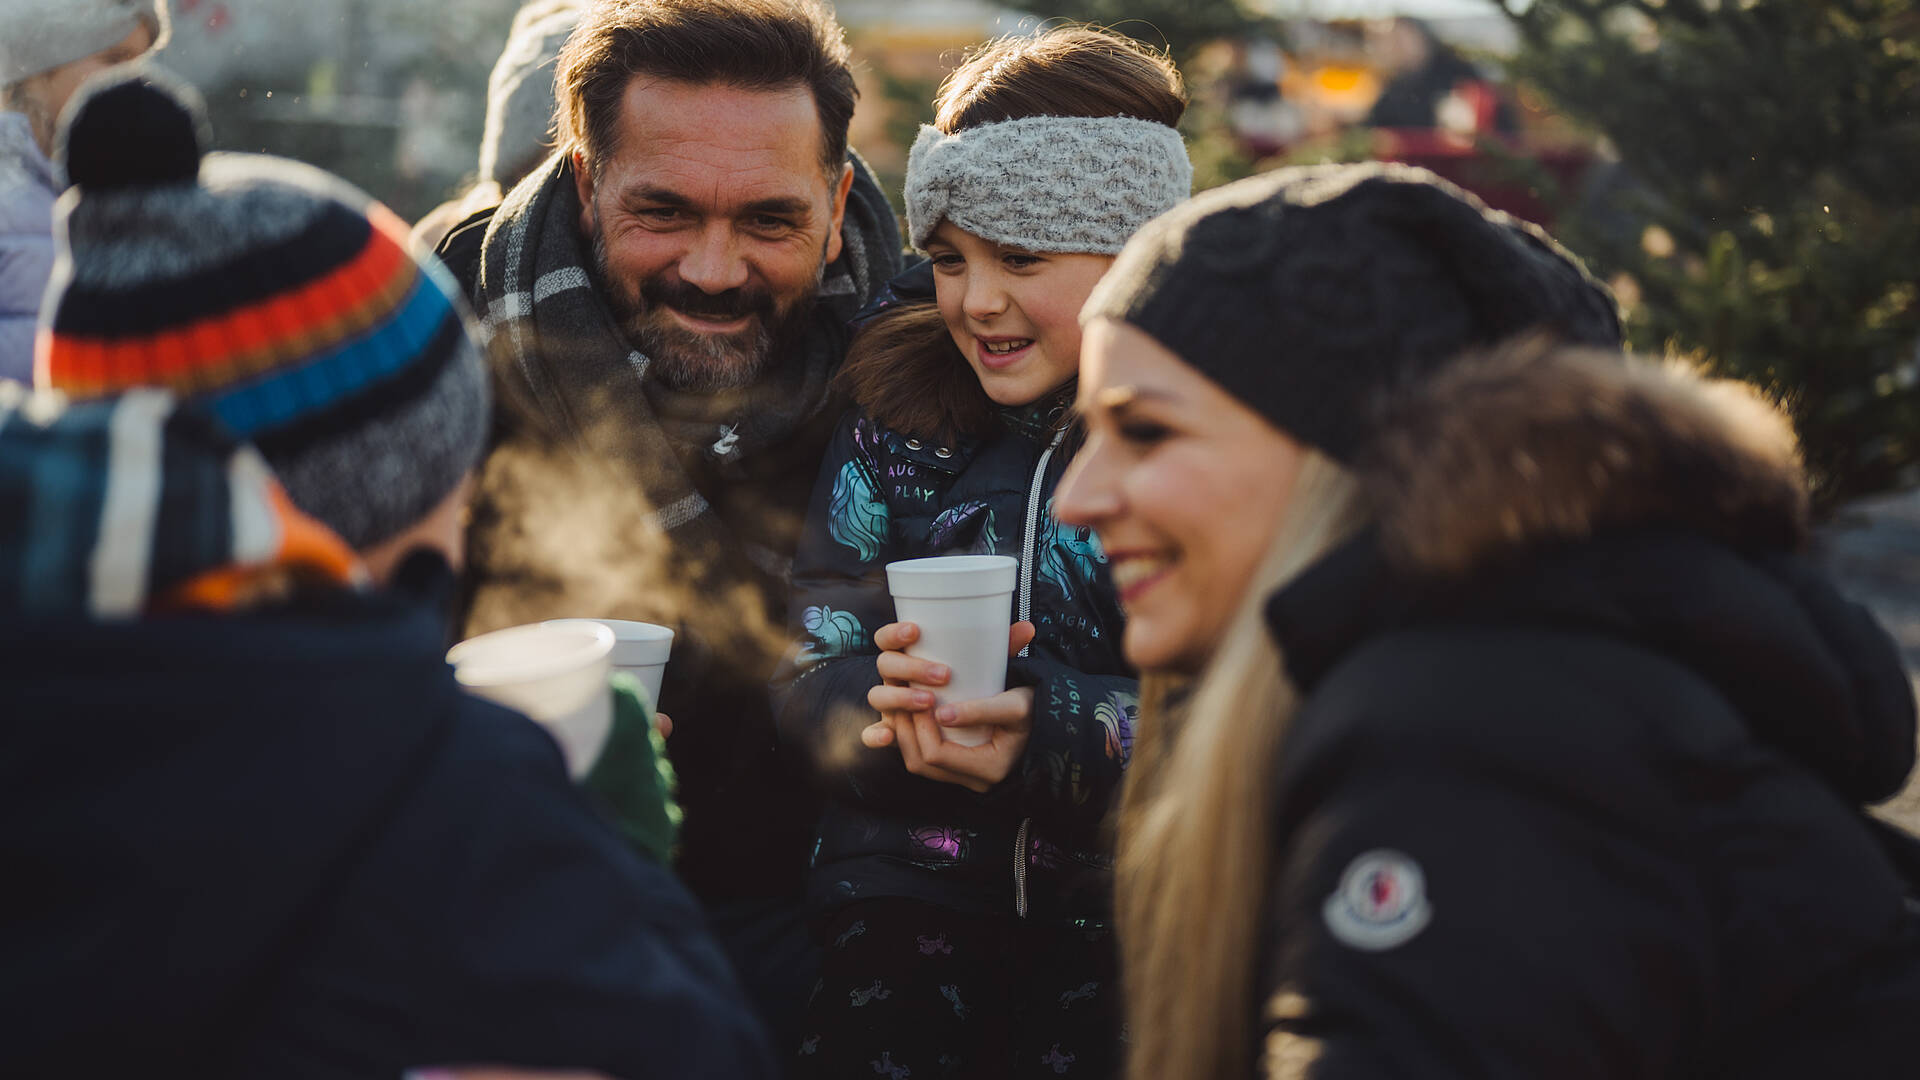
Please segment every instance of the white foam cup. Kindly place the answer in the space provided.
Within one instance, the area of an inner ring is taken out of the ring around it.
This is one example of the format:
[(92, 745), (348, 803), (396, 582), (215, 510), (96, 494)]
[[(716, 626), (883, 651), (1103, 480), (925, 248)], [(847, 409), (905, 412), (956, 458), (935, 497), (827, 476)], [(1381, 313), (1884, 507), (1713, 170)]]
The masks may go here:
[(559, 742), (572, 775), (578, 779), (589, 771), (607, 742), (612, 720), (612, 699), (608, 682), (616, 636), (610, 628), (582, 619), (573, 625), (527, 624), (483, 634), (454, 645), (446, 655), (458, 682), (470, 692), (522, 712), (547, 728)]
[[(973, 555), (914, 559), (889, 563), (886, 568), (898, 621), (915, 623), (921, 633), (907, 654), (944, 664), (951, 668), (951, 679), (945, 687), (929, 687), (939, 705), (993, 696), (1005, 690), (1013, 594), (1018, 572), (1018, 560), (1008, 556)], [(989, 742), (990, 732), (982, 726), (943, 728), (943, 738), (961, 745), (978, 746)]]
[(611, 656), (612, 669), (632, 674), (645, 688), (649, 704), (657, 710), (662, 679), (670, 655), (674, 634), (672, 628), (644, 622), (607, 619), (562, 619), (549, 621), (546, 625), (563, 626), (587, 622), (603, 625), (614, 633), (615, 643)]

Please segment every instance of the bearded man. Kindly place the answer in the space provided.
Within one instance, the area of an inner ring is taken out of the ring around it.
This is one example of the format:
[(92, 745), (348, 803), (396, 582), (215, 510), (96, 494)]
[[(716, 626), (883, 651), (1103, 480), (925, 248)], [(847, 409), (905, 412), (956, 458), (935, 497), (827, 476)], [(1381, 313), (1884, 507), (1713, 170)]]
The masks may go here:
[(899, 268), (901, 246), (891, 206), (846, 140), (856, 94), (842, 31), (820, 0), (602, 0), (585, 13), (557, 62), (558, 153), (509, 193), (501, 206), (458, 225), (439, 249), (490, 324), (498, 400), (495, 447), (483, 469), (470, 537), (469, 633), (550, 617), (624, 618), (666, 624), (678, 631), (659, 704), (674, 720), (670, 749), (686, 817), (677, 870), (702, 901), (778, 1039), (787, 1038), (814, 980), (798, 905), (816, 814), (801, 765), (777, 758), (766, 684), (781, 651), (789, 568), (812, 482), (843, 401), (829, 387), (847, 346), (847, 322)]

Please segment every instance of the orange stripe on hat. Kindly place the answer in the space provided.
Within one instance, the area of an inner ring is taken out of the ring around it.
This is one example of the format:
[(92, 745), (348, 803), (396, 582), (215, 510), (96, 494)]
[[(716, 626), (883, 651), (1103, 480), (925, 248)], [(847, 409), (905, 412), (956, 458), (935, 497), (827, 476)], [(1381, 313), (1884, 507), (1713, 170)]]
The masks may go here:
[(132, 338), (104, 339), (42, 329), (36, 343), (36, 378), (81, 399), (110, 395), (135, 386), (158, 386), (188, 395), (231, 385), (288, 362), (315, 355), (374, 326), (398, 309), (419, 280), (420, 269), (408, 253), (383, 229), (376, 226), (362, 252), (332, 272), (297, 289), (180, 327)]
[(196, 576), (155, 599), (149, 609), (160, 612), (187, 609), (229, 611), (244, 608), (253, 603), (278, 598), (292, 583), (317, 580), (341, 586), (360, 585), (367, 581), (367, 573), (357, 554), (327, 527), (295, 507), (277, 482), (269, 480), (263, 492), (279, 531), (280, 543), (274, 555), (267, 562), (223, 567)]

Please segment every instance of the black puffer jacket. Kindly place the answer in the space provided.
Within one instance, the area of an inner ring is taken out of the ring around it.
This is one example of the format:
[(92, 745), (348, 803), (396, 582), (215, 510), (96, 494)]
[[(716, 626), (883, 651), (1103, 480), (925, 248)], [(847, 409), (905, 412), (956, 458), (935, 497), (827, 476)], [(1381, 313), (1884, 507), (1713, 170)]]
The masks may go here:
[(1283, 749), (1277, 809), (1278, 860), (1263, 1003), (1265, 1075), (1324, 1080), (1397, 1076), (1578, 1078), (1913, 1076), (1915, 1018), (1920, 1016), (1920, 910), (1892, 857), (1908, 842), (1869, 823), (1860, 806), (1896, 793), (1914, 760), (1913, 690), (1884, 631), (1791, 551), (1804, 530), (1804, 503), (1786, 429), (1752, 402), (1673, 372), (1558, 360), (1530, 367), (1467, 366), (1408, 403), (1363, 473), (1380, 526), (1331, 555), (1269, 601), (1270, 623), (1305, 700)]
[[(817, 913), (875, 895), (911, 897), (978, 912), (1017, 913), (1044, 920), (1105, 922), (1111, 910), (1111, 854), (1101, 828), (1130, 754), (1138, 683), (1119, 653), (1122, 621), (1102, 550), (1089, 530), (1061, 526), (1051, 513), (1051, 495), (1070, 456), (1069, 439), (1055, 424), (1068, 399), (1063, 392), (1026, 409), (1005, 411), (999, 433), (946, 446), (925, 442), (850, 414), (829, 449), (795, 563), (794, 630), (801, 644), (779, 680), (781, 731), (822, 763), (830, 798), (815, 851), (810, 900)], [(984, 796), (907, 773), (897, 750), (865, 750), (857, 732), (876, 718), (865, 697), (879, 682), (873, 633), (895, 617), (883, 567), (890, 561), (926, 555), (1008, 554), (1022, 560), (1022, 592), (1038, 634), (1027, 657), (1010, 661), (1009, 685), (1035, 687), (1034, 727), (1024, 759), (1006, 781)]]

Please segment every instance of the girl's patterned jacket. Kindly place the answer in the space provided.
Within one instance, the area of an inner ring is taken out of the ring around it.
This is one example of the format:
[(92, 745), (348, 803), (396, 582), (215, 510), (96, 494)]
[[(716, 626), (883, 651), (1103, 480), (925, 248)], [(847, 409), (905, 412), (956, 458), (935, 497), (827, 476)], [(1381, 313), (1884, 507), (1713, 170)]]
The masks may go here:
[[(782, 735), (807, 749), (830, 796), (813, 858), (809, 897), (818, 915), (870, 896), (909, 897), (960, 909), (1066, 922), (1106, 923), (1111, 911), (1111, 838), (1102, 830), (1130, 755), (1139, 684), (1120, 654), (1123, 622), (1102, 549), (1089, 529), (1062, 526), (1053, 518), (1051, 497), (1074, 447), (1059, 422), (1072, 388), (1025, 409), (1004, 411), (999, 434), (950, 446), (921, 441), (852, 413), (841, 423), (826, 457), (794, 564), (795, 651), (774, 683)], [(866, 750), (858, 731), (876, 718), (865, 697), (878, 682), (874, 632), (895, 618), (884, 566), (894, 560), (950, 554), (1006, 554), (1022, 560), (1015, 619), (1024, 611), (1038, 632), (1027, 656), (1010, 661), (1008, 686), (1032, 686), (1036, 695), (1029, 748), (1005, 781), (986, 795), (908, 774), (896, 749)]]

